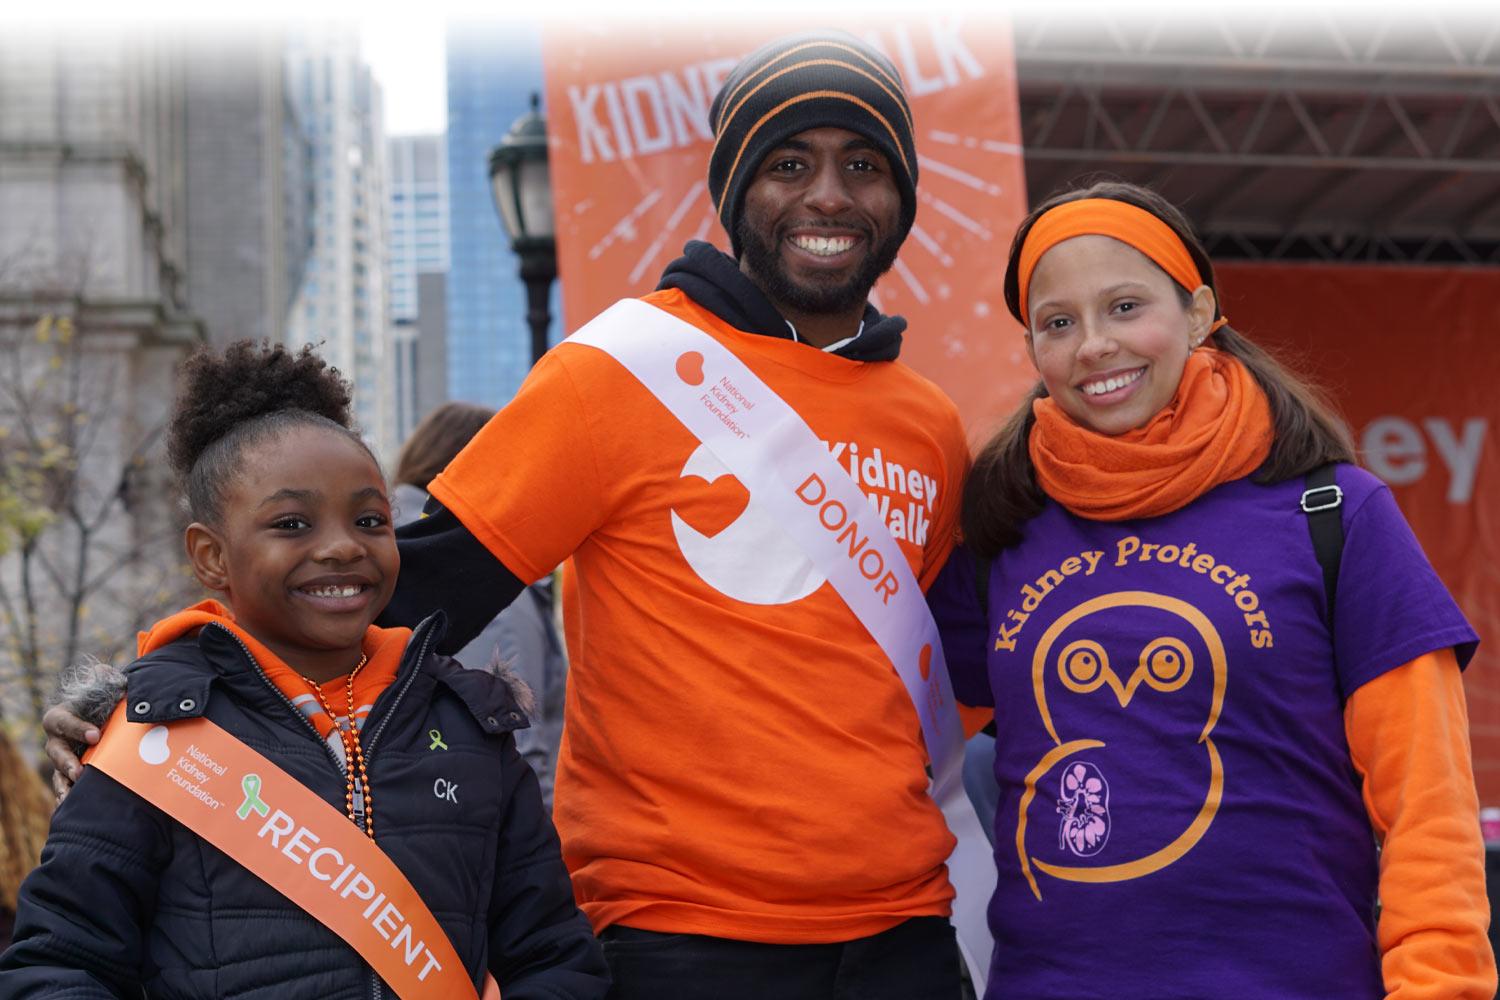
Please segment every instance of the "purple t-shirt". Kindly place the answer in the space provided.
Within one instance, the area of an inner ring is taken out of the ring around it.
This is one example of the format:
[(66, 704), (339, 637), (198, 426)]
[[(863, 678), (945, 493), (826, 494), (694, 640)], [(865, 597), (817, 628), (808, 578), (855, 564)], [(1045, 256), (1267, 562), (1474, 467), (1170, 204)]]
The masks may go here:
[(960, 701), (996, 705), (999, 806), (994, 825), (998, 886), (988, 912), (997, 943), (986, 997), (1037, 1000), (1209, 998), (1383, 998), (1374, 927), (1378, 868), (1374, 840), (1343, 731), (1343, 702), (1360, 685), (1426, 652), (1452, 646), (1466, 664), (1478, 639), (1436, 576), (1385, 487), (1362, 469), (1339, 467), (1345, 540), (1330, 641), (1323, 582), (1299, 500), (1302, 480), (1261, 487), (1245, 479), (1222, 485), (1180, 511), (1158, 518), (1108, 523), (1082, 520), (1051, 504), (1027, 526), (1025, 540), (993, 564), (987, 618), (977, 608), (973, 558), (958, 550), (929, 594)]

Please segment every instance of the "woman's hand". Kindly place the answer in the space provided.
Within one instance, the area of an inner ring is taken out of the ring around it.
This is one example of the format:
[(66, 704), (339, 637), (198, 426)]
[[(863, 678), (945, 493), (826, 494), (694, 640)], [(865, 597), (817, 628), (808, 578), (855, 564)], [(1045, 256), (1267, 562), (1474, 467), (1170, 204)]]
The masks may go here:
[(80, 746), (97, 744), (102, 731), (98, 727), (74, 714), (68, 705), (64, 703), (50, 707), (43, 716), (42, 724), (48, 738), (45, 744), (45, 751), (55, 768), (52, 779), (54, 792), (59, 802), (65, 797), (81, 773), (82, 765), (74, 749)]

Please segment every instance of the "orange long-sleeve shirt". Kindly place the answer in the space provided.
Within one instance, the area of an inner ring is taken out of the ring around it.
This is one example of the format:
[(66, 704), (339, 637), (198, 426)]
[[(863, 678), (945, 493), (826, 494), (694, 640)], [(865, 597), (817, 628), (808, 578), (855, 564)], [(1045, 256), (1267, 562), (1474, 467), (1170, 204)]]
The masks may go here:
[(1490, 917), (1462, 678), (1452, 648), (1446, 648), (1423, 655), (1364, 684), (1353, 693), (1345, 707), (1345, 727), (1352, 760), (1363, 781), (1363, 795), (1374, 829), (1382, 844), (1379, 887), (1382, 906), (1377, 931), (1388, 1000), (1492, 1000), (1497, 990), (1496, 962), (1486, 934)]

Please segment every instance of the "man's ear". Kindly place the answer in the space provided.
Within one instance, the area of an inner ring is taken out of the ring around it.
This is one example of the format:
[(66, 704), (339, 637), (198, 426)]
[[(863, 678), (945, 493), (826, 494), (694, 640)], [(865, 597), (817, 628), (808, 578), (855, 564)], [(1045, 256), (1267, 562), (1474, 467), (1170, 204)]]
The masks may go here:
[(225, 593), (228, 589), (228, 568), (224, 543), (220, 535), (212, 528), (196, 520), (185, 529), (184, 539), (187, 556), (197, 579), (208, 589)]

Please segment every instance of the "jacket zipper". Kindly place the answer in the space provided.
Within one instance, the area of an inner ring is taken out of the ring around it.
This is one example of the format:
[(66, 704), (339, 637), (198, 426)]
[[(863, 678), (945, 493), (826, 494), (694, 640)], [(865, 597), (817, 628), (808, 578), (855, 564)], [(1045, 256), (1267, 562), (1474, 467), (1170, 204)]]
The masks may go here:
[[(347, 778), (348, 770), (339, 760), (329, 743), (321, 735), (313, 724), (269, 678), (250, 650), (232, 630), (211, 624), (227, 634), (240, 648), (260, 678), (287, 707), (292, 714), (303, 722), (322, 746), (341, 777)], [(411, 669), (395, 699), (372, 734), (367, 763), (372, 762), (375, 743), (416, 677), (417, 669)], [(367, 828), (362, 791), (357, 775), (355, 781), (355, 821), (361, 832)], [(371, 1000), (379, 1000), (384, 994), (379, 977), (368, 963), (364, 963), (369, 974)], [(420, 665), (425, 659), (434, 629), (430, 627), (424, 628), (428, 623), (424, 621), (417, 628), (424, 633), (420, 652), (415, 662)], [(402, 669), (411, 661), (403, 659)]]
[[(415, 679), (418, 669), (412, 669), (386, 713), (380, 720), (371, 734), (369, 743), (365, 750), (367, 762), (373, 761), (376, 746), (384, 730)], [(430, 646), (434, 629), (430, 627), (423, 629), (423, 625), (418, 625), (419, 630), (423, 630), (422, 642), (415, 663), (419, 666), (425, 659)], [(402, 668), (408, 664), (404, 662)]]
[[(420, 664), (425, 660), (433, 629), (429, 627), (425, 629), (421, 648), (414, 667), (408, 671), (407, 676), (391, 705), (382, 717), (371, 734), (369, 745), (365, 754), (367, 765), (373, 764), (375, 746), (388, 721), (392, 718), (419, 671)], [(380, 980), (371, 967), (371, 1000), (380, 1000), (385, 995)], [(361, 827), (363, 830), (363, 806), (362, 797), (356, 795), (357, 813), (361, 818)], [(403, 661), (402, 668), (407, 667), (407, 661)], [(417, 627), (422, 631), (422, 623)]]
[(240, 648), (266, 686), (284, 703), (293, 716), (300, 720), (311, 732), (328, 757), (341, 777), (345, 777), (347, 772), (330, 745), (318, 732), (316, 727), (269, 678), (246, 645), (233, 631), (211, 622), (208, 627), (218, 628), (231, 638)]

